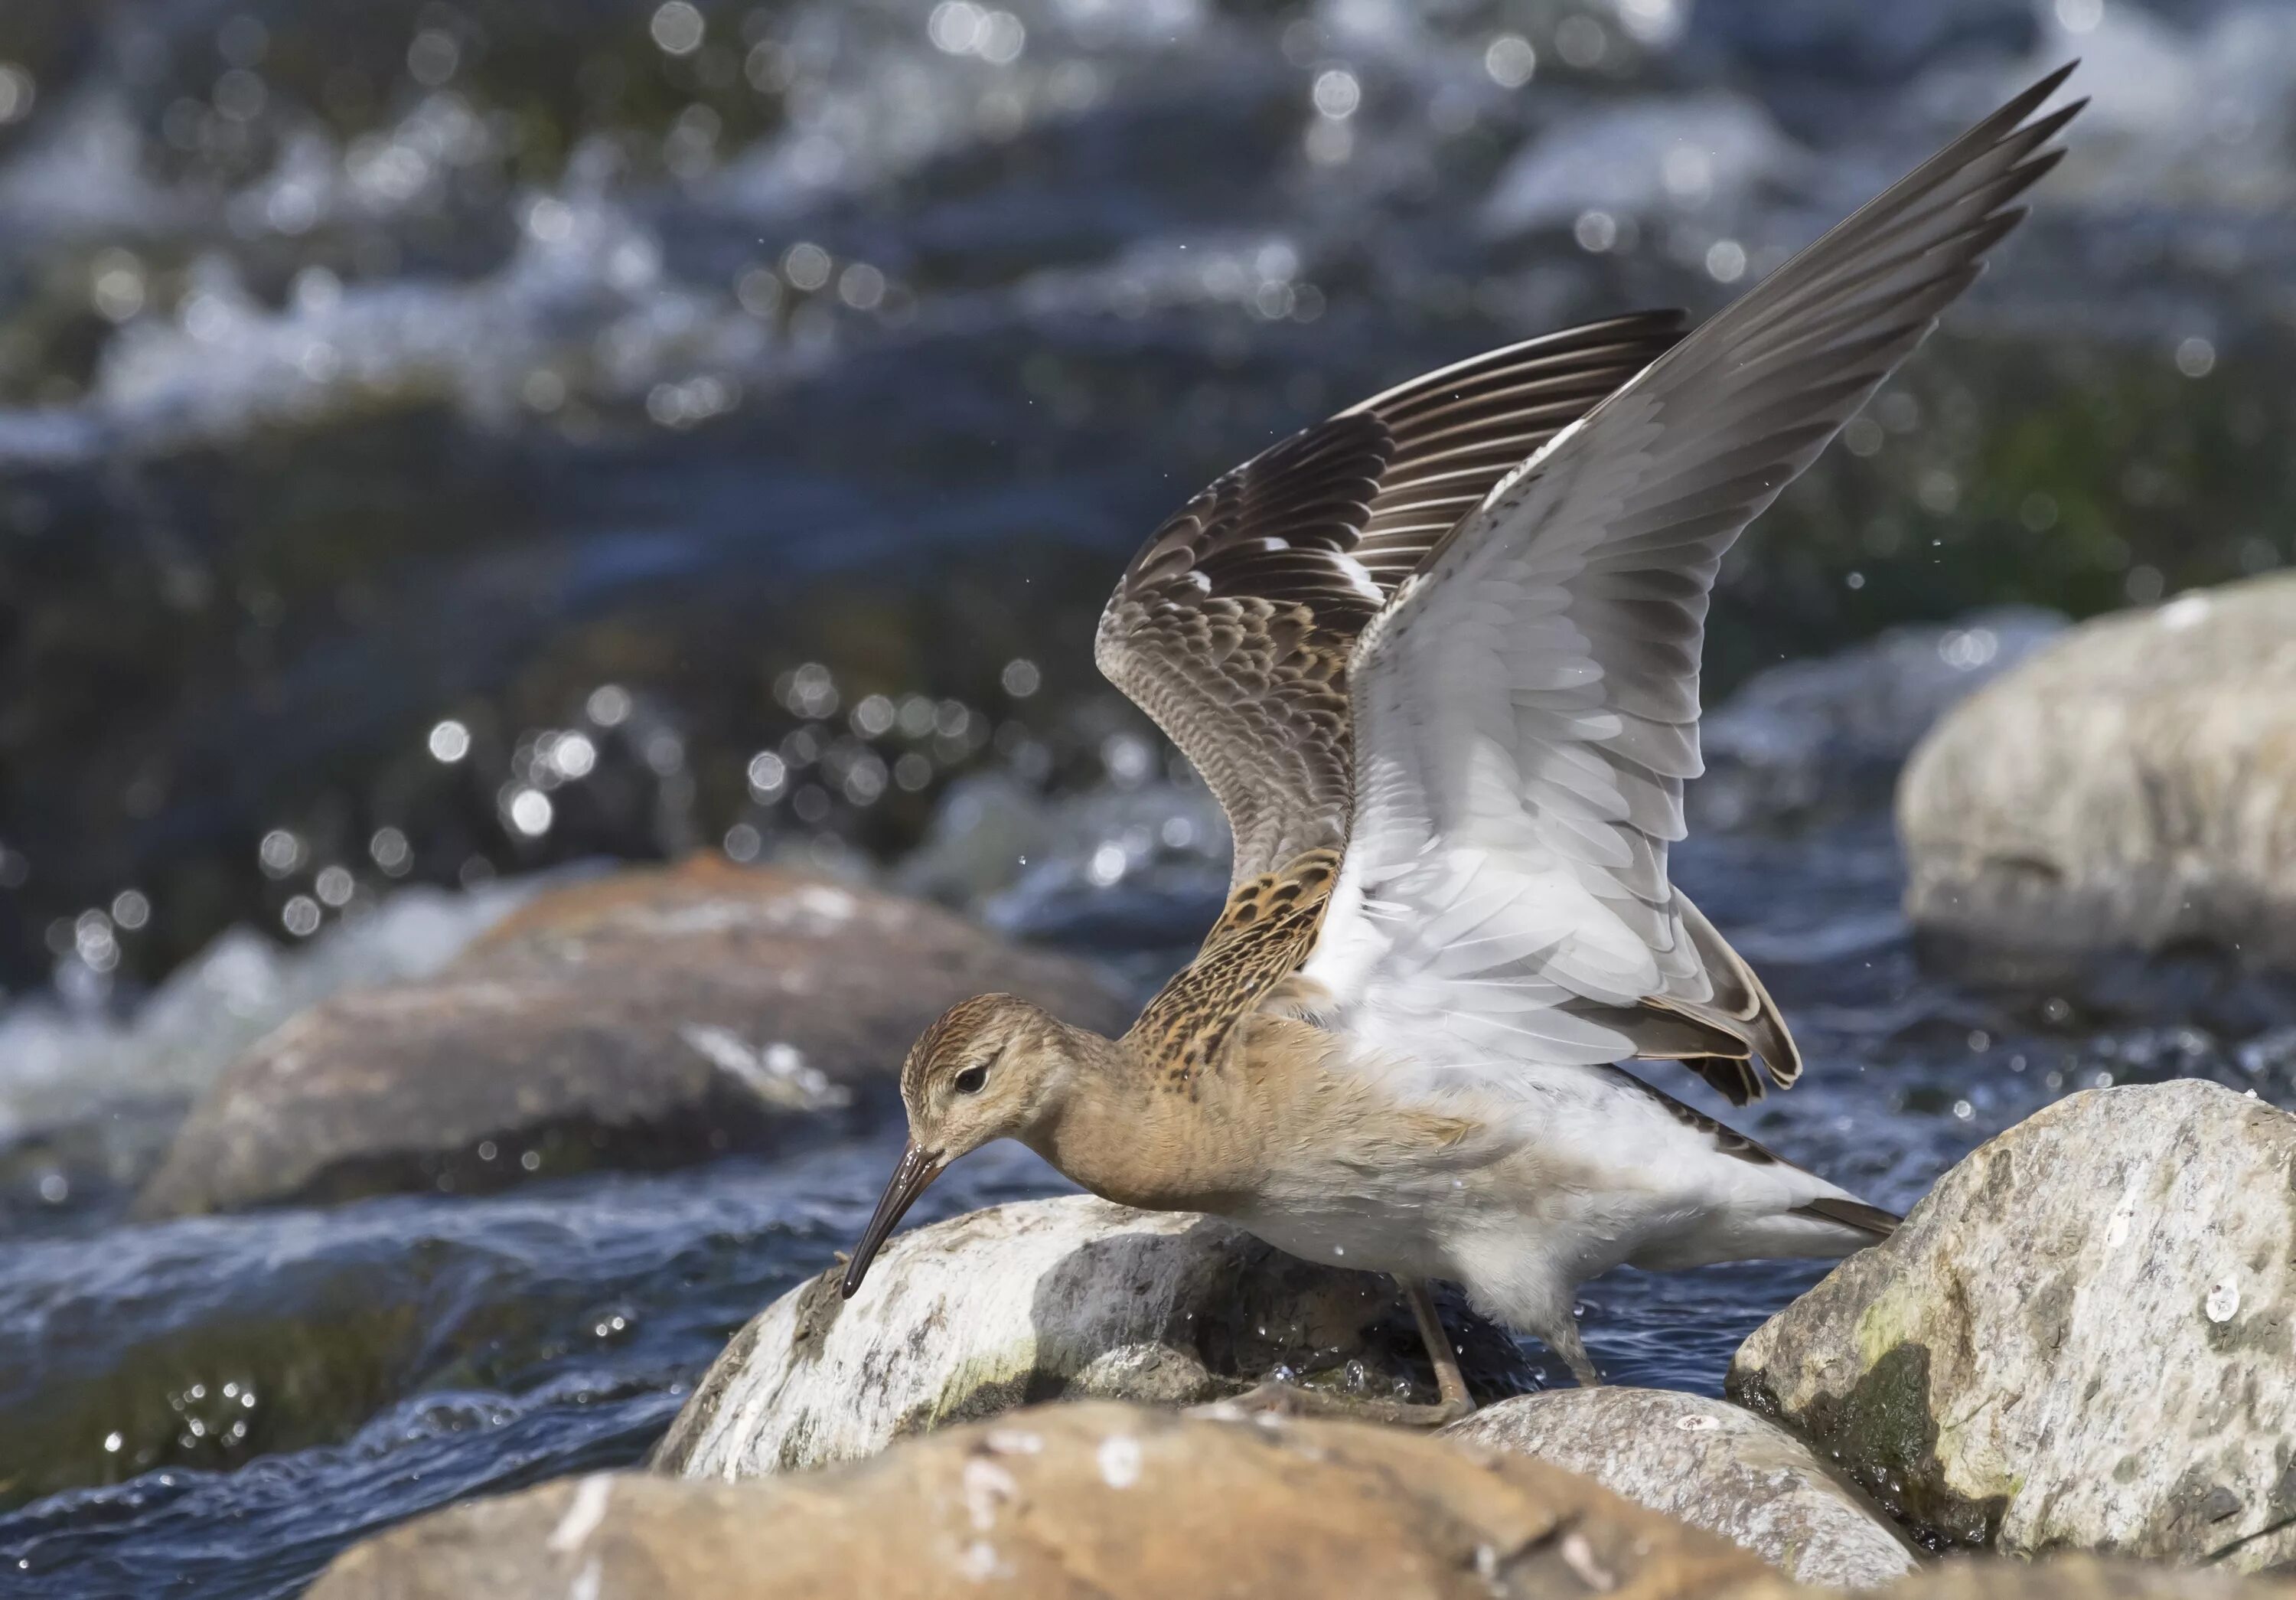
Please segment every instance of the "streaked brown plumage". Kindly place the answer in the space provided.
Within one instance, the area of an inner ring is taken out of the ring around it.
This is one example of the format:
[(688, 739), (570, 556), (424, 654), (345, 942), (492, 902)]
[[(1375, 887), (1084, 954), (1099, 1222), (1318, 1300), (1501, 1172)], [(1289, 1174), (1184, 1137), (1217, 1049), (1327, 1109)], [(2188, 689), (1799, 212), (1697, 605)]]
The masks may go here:
[(1681, 338), (1683, 315), (1662, 310), (1618, 317), (1519, 344), (1431, 373), (1359, 404), (1276, 445), (1207, 487), (1153, 534), (1128, 568), (1103, 616), (1095, 644), (1097, 665), (1186, 751), (1230, 818), (1234, 844), (1232, 885), (1240, 885), (1309, 849), (1345, 846), (1354, 785), (1345, 664), (1362, 630), (1436, 542), (1504, 476)]

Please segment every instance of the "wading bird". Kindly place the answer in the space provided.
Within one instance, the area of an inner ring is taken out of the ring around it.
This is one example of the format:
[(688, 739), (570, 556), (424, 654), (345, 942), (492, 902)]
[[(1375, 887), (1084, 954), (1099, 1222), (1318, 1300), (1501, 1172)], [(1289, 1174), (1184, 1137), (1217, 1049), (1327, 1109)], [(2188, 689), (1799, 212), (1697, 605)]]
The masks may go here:
[(1631, 316), (1538, 339), (1423, 377), (1306, 430), (1214, 482), (1156, 531), (1126, 571), (1097, 630), (1096, 661), (1195, 764), (1227, 814), (1235, 842), (1231, 897), (1197, 956), (1111, 1041), (1004, 995), (962, 1002), (924, 1032), (901, 1071), (910, 1141), (847, 1270), (849, 1297), (903, 1212), (950, 1161), (996, 1137), (1020, 1138), (1084, 1188), (1123, 1204), (1218, 1214), (1294, 1255), (1394, 1274), (1416, 1311), (1442, 1390), (1439, 1406), (1350, 1403), (1398, 1420), (1444, 1421), (1470, 1405), (1425, 1284), (1454, 1280), (1487, 1315), (1544, 1341), (1585, 1384), (1597, 1382), (1573, 1320), (1576, 1286), (1620, 1263), (1661, 1268), (1759, 1257), (1840, 1257), (1889, 1234), (1897, 1219), (1648, 1087), (1615, 1063), (1678, 1060), (1739, 1104), (1798, 1077), (1799, 1054), (1759, 979), (1668, 877), (1669, 845), (1684, 836), (1683, 784), (1699, 771), (1699, 677), (1707, 601), (1723, 553), (1913, 350), (2023, 213), (2010, 203), (2062, 155), (2047, 144), (2079, 106), (2036, 116), (2070, 67), (2019, 95), (1685, 338), (1675, 314)]

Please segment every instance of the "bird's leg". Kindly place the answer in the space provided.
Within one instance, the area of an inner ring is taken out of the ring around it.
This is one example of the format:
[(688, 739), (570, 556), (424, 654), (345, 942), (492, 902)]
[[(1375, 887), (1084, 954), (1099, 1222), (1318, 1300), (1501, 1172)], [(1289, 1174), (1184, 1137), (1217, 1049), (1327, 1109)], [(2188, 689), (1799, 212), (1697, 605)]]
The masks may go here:
[(1553, 1352), (1565, 1362), (1578, 1385), (1582, 1388), (1590, 1389), (1602, 1386), (1602, 1380), (1586, 1350), (1574, 1318), (1566, 1309), (1560, 1322), (1550, 1327), (1535, 1330)]
[(1454, 1345), (1441, 1322), (1431, 1293), (1424, 1279), (1398, 1280), (1414, 1312), (1423, 1343), (1432, 1363), (1438, 1384), (1439, 1399), (1437, 1408), (1448, 1411), (1445, 1423), (1464, 1417), (1475, 1408), (1468, 1393)]
[(1455, 1351), (1437, 1314), (1432, 1298), (1423, 1281), (1397, 1279), (1410, 1304), (1437, 1376), (1439, 1399), (1431, 1405), (1367, 1397), (1337, 1395), (1278, 1381), (1267, 1382), (1241, 1396), (1197, 1409), (1212, 1414), (1259, 1413), (1316, 1416), (1430, 1428), (1439, 1427), (1465, 1416), (1473, 1409)]

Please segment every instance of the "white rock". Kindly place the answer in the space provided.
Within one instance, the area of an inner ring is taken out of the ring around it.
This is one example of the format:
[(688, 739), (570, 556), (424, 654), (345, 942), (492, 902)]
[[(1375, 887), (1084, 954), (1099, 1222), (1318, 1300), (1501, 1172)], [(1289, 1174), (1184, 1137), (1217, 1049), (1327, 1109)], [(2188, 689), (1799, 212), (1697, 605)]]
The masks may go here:
[[(1182, 1407), (1233, 1395), (1283, 1364), (1300, 1372), (1362, 1363), (1367, 1392), (1391, 1396), (1404, 1379), (1399, 1362), (1417, 1355), (1416, 1336), (1389, 1278), (1297, 1261), (1227, 1224), (1186, 1213), (1141, 1212), (1082, 1195), (1003, 1205), (898, 1235), (883, 1249), (854, 1301), (841, 1301), (834, 1270), (794, 1289), (751, 1320), (709, 1369), (654, 1455), (655, 1468), (688, 1477), (740, 1479), (872, 1456), (898, 1437), (1055, 1398), (1098, 1398)], [(1512, 1343), (1484, 1325), (1453, 1331), (1482, 1372), (1521, 1360)]]
[(1724, 1537), (1776, 1565), (1796, 1582), (1834, 1588), (1877, 1588), (1916, 1570), (1915, 1552), (1864, 1495), (1841, 1480), (1802, 1443), (1774, 1424), (1727, 1402), (1669, 1391), (1609, 1387), (1524, 1395), (1488, 1407), (1443, 1431), (1447, 1437), (1516, 1451), (1590, 1477), (1620, 1496)]
[(1907, 915), (1925, 932), (2047, 955), (2203, 939), (2262, 963), (2296, 960), (2296, 574), (2278, 573), (2084, 623), (1950, 711), (1909, 760), (1898, 790), (1898, 823), (1908, 861)]
[(2030, 1555), (2073, 1549), (2260, 1570), (2296, 1554), (2296, 1116), (2212, 1084), (2184, 1080), (2076, 1094), (1997, 1137), (1950, 1170), (1891, 1241), (1860, 1253), (1756, 1333), (1737, 1353), (1729, 1379), (1732, 1395), (1796, 1428), (1903, 1520), (1945, 1540)]

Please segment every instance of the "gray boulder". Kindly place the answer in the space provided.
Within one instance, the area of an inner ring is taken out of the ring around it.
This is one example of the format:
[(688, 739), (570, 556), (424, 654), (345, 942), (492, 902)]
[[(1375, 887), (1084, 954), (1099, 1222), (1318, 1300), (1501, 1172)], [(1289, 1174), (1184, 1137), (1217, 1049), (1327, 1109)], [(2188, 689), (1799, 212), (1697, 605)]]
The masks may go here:
[(431, 980), (340, 994), (279, 1027), (234, 1063), (199, 1101), (136, 1202), (143, 1217), (227, 1210), (266, 1203), (327, 1202), (401, 1189), (481, 1193), (533, 1177), (594, 1168), (660, 1168), (770, 1144), (799, 1129), (891, 1110), (896, 1070), (914, 1036), (950, 1003), (986, 989), (1019, 992), (1082, 1024), (1113, 1030), (1128, 1009), (1084, 962), (1019, 948), (940, 908), (797, 872), (736, 867), (717, 857), (697, 857), (672, 868), (623, 872), (547, 893), (521, 907)]
[(1195, 944), (1226, 903), (1230, 849), (1226, 820), (1204, 784), (1142, 777), (1135, 767), (1153, 770), (1150, 745), (1135, 736), (1109, 741), (1139, 781), (1128, 787), (1115, 783), (1056, 799), (1040, 796), (1009, 775), (992, 771), (971, 775), (952, 784), (936, 810), (926, 838), (891, 874), (891, 886), (970, 914), (1002, 933), (1057, 945), (1080, 941), (1103, 950), (1164, 950)]
[[(1298, 1261), (1226, 1223), (1186, 1213), (1142, 1212), (1084, 1195), (1001, 1205), (897, 1235), (879, 1256), (859, 1295), (843, 1301), (835, 1269), (793, 1290), (753, 1318), (714, 1363), (656, 1450), (654, 1466), (682, 1476), (734, 1480), (873, 1456), (897, 1438), (1048, 1399), (1095, 1398), (1178, 1407), (1232, 1397), (1277, 1370), (1385, 1397), (1406, 1392), (1423, 1365), (1414, 1328), (1390, 1278)], [(1488, 1323), (1454, 1327), (1476, 1381), (1505, 1391), (1527, 1381), (1519, 1350)]]
[(1701, 734), (1706, 770), (1688, 795), (1701, 825), (1722, 827), (1790, 822), (1824, 813), (1860, 809), (1886, 800), (1906, 758), (1939, 718), (1965, 697), (2035, 652), (2068, 626), (2061, 614), (2034, 608), (2009, 607), (1975, 612), (1948, 625), (1903, 625), (1827, 657), (1786, 662), (1759, 673), (1703, 720)]
[(1908, 861), (1907, 915), (1931, 940), (2053, 956), (2202, 941), (2232, 951), (2251, 964), (2296, 964), (2296, 573), (2277, 573), (2087, 622), (1953, 710), (1912, 757), (1898, 791), (1898, 819)]
[(2075, 1094), (1990, 1141), (1948, 1172), (1891, 1240), (1853, 1257), (1745, 1342), (1728, 1374), (1731, 1395), (1800, 1432), (1901, 1520), (1939, 1543), (2030, 1555), (2069, 1549), (2258, 1570), (2296, 1557), (2296, 1116), (2216, 1085), (2187, 1080)]
[(1915, 1553), (1865, 1495), (1841, 1480), (1800, 1441), (1774, 1424), (1726, 1402), (1677, 1391), (1607, 1387), (1523, 1395), (1489, 1407), (1444, 1430), (1444, 1436), (1488, 1448), (1515, 1451), (1589, 1477), (1623, 1497), (1727, 1538), (1778, 1567), (1795, 1582), (1830, 1588), (1875, 1588), (1915, 1571)]

